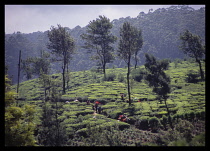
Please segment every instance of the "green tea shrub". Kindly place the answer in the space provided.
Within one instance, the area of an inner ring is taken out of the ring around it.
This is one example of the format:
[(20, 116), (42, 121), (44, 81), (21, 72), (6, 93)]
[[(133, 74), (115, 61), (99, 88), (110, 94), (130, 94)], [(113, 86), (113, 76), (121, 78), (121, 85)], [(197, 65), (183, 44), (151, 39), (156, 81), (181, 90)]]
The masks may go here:
[(201, 111), (201, 120), (205, 120), (205, 111)]
[(166, 131), (167, 127), (168, 119), (164, 114), (163, 116), (160, 121), (160, 122), (163, 126)]
[(117, 119), (119, 116), (120, 114), (121, 116), (122, 112), (121, 110), (114, 110), (108, 114), (112, 119)]
[(168, 146), (189, 146), (189, 145), (186, 140), (187, 139), (179, 139), (181, 140), (177, 140), (169, 143)]
[(76, 116), (82, 115), (83, 116), (88, 114), (92, 114), (93, 112), (93, 110), (90, 110), (86, 109), (88, 110), (81, 111), (77, 113), (76, 112)]
[(80, 136), (87, 137), (87, 128), (83, 128), (79, 130), (75, 133), (78, 134)]
[(152, 132), (157, 132), (159, 125), (159, 119), (156, 117), (151, 117), (149, 120), (149, 125), (152, 130)]
[(122, 130), (123, 130), (130, 127), (130, 124), (124, 122), (120, 122), (120, 120), (117, 124), (119, 125), (119, 129)]
[(141, 82), (141, 81), (146, 73), (146, 70), (144, 69), (138, 69), (140, 68), (133, 70), (131, 73), (132, 76), (135, 81), (140, 82)]
[(190, 70), (187, 74), (187, 76), (185, 80), (186, 82), (191, 83), (195, 83), (199, 82), (198, 76), (199, 78), (200, 76), (201, 75), (197, 72), (193, 70)]
[(118, 81), (120, 82), (124, 82), (124, 78), (125, 79), (123, 74), (121, 73), (119, 73), (118, 76)]
[(200, 134), (196, 136), (195, 136), (189, 144), (192, 146), (205, 146), (205, 132), (204, 132)]
[(137, 120), (135, 124), (137, 128), (144, 130), (148, 130), (149, 126), (149, 122), (148, 121), (149, 117), (147, 116), (142, 116), (141, 118)]
[(102, 81), (114, 81), (116, 77), (117, 76), (113, 73), (108, 73), (110, 74), (106, 74), (106, 78), (105, 79), (103, 76)]
[(128, 123), (133, 125), (134, 123), (135, 125), (136, 119), (135, 118), (131, 116), (132, 117), (127, 117), (129, 118)]

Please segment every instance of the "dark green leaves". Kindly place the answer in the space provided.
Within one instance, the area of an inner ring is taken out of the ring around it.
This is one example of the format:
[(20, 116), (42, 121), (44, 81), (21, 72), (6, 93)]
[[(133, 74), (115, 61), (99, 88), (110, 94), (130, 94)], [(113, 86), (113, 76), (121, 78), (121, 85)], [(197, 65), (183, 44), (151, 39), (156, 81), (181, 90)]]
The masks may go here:
[(202, 42), (200, 36), (196, 35), (194, 35), (187, 30), (180, 35), (180, 38), (182, 41), (180, 48), (181, 49), (182, 49), (184, 53), (193, 58), (197, 59), (201, 59), (203, 56), (205, 52), (205, 48), (203, 44), (202, 46)]
[(170, 84), (169, 86), (170, 81), (170, 77), (167, 76), (164, 71), (165, 70), (167, 69), (169, 62), (166, 60), (161, 60), (163, 61), (156, 60), (156, 58), (152, 55), (150, 55), (146, 53), (145, 55), (146, 59), (145, 67), (148, 71), (149, 73), (145, 76), (145, 80), (148, 81), (150, 87), (153, 87), (153, 92), (154, 92), (161, 96), (166, 96), (169, 92), (170, 94)]

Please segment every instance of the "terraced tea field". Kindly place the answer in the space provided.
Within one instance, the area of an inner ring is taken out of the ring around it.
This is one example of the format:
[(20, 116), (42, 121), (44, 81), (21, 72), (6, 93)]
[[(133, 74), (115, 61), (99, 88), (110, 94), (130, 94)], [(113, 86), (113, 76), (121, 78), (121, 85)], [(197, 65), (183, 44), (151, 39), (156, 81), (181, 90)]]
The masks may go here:
[[(150, 88), (144, 80), (137, 82), (131, 79), (131, 91), (132, 105), (130, 106), (126, 103), (127, 95), (124, 102), (121, 99), (120, 93), (127, 94), (126, 75), (126, 68), (117, 68), (115, 69), (107, 69), (107, 74), (113, 73), (116, 76), (114, 81), (102, 81), (103, 74), (93, 71), (89, 71), (71, 72), (69, 75), (70, 79), (69, 86), (66, 91), (66, 94), (61, 96), (61, 99), (59, 103), (61, 107), (59, 114), (59, 121), (64, 124), (66, 128), (66, 131), (69, 137), (74, 137), (72, 135), (87, 136), (88, 132), (96, 128), (107, 129), (107, 127), (116, 127), (116, 126), (122, 130), (129, 128), (134, 125), (138, 128), (138, 121), (146, 120), (147, 122), (146, 126), (152, 128), (154, 127), (148, 122), (154, 118), (155, 116), (161, 124), (167, 114), (167, 111), (164, 102), (157, 99), (157, 95), (152, 92), (152, 88)], [(174, 122), (178, 118), (191, 120), (195, 118), (200, 118), (204, 120), (205, 116), (205, 82), (189, 83), (186, 82), (187, 74), (190, 70), (198, 71), (198, 67), (196, 63), (191, 63), (187, 61), (183, 61), (175, 66), (174, 62), (170, 63), (169, 69), (165, 71), (171, 77), (171, 87), (172, 91), (169, 95), (167, 102), (171, 116)], [(21, 82), (19, 90), (20, 90), (19, 97), (24, 99), (20, 102), (24, 103), (26, 101), (38, 105), (40, 110), (44, 96), (44, 91), (39, 84), (37, 79)], [(94, 101), (98, 100), (100, 102), (103, 109), (103, 114), (94, 114), (92, 107)], [(60, 91), (62, 91), (62, 83), (61, 74), (55, 74), (51, 76), (57, 82), (57, 86)], [(121, 122), (117, 121), (118, 115), (126, 113), (130, 120), (128, 123)], [(120, 74), (124, 75), (124, 81), (120, 82), (118, 78)], [(91, 101), (90, 105), (85, 104), (87, 99)], [(76, 98), (81, 102), (73, 102)], [(144, 98), (144, 100), (140, 102), (137, 100)], [(205, 65), (203, 62), (203, 68), (205, 72)], [(70, 102), (69, 104), (65, 104), (66, 100)], [(79, 137), (77, 141), (78, 143), (81, 141)], [(140, 125), (140, 129), (144, 129)], [(144, 69), (144, 66), (139, 67)], [(14, 91), (16, 86), (13, 86)]]

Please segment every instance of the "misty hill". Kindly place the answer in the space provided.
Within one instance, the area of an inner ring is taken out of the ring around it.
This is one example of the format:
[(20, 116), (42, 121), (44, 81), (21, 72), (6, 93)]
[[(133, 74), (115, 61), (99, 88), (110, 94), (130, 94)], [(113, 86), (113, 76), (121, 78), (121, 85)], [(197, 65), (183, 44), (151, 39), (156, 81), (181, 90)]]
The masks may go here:
[[(141, 59), (138, 65), (142, 65), (144, 62), (144, 57), (143, 53), (147, 52), (151, 53), (155, 56), (160, 59), (167, 58), (171, 59), (180, 58), (185, 58), (184, 54), (178, 49), (180, 44), (179, 37), (180, 33), (187, 29), (191, 32), (198, 35), (205, 41), (205, 7), (198, 10), (194, 10), (193, 8), (186, 6), (172, 6), (168, 8), (160, 8), (154, 11), (155, 12), (151, 11), (147, 13), (140, 12), (138, 16), (134, 18), (128, 17), (124, 18), (116, 19), (112, 21), (113, 27), (111, 31), (115, 36), (119, 37), (119, 32), (120, 28), (125, 21), (129, 22), (134, 26), (142, 30), (144, 44), (143, 42), (142, 52), (137, 56)], [(5, 35), (5, 63), (8, 67), (8, 73), (10, 77), (13, 76), (13, 83), (17, 83), (17, 78), (18, 60), (19, 50), (22, 50), (22, 59), (32, 56), (40, 56), (40, 50), (48, 50), (46, 46), (48, 40), (47, 31), (43, 32), (34, 32), (29, 34), (25, 34), (20, 32)], [(98, 63), (90, 59), (91, 54), (87, 54), (85, 49), (81, 47), (84, 43), (80, 36), (81, 34), (86, 32), (86, 27), (82, 28), (79, 26), (74, 27), (76, 28), (71, 29), (67, 27), (66, 28), (74, 39), (76, 43), (77, 54), (75, 54), (70, 66), (71, 71), (77, 71), (88, 70), (96, 66)], [(109, 67), (123, 67), (125, 66), (124, 62), (116, 57), (116, 60), (112, 63), (107, 65)], [(51, 73), (59, 73), (61, 69), (57, 62), (51, 65)], [(21, 82), (26, 80), (25, 76), (21, 72)], [(116, 51), (118, 44), (118, 40), (114, 45)]]

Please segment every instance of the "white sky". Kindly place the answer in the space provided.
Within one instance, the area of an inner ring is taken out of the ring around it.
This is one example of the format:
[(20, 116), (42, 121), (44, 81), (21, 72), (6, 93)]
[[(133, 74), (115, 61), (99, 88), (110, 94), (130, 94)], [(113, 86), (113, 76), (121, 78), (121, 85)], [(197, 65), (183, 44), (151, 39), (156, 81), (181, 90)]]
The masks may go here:
[[(49, 30), (51, 26), (56, 26), (59, 24), (64, 27), (68, 27), (72, 29), (78, 25), (82, 27), (86, 26), (90, 21), (94, 20), (100, 16), (98, 15), (104, 15), (111, 20), (129, 16), (132, 17), (137, 17), (139, 13), (143, 11), (143, 12), (148, 13), (148, 10), (152, 8), (153, 11), (159, 8), (166, 8), (172, 5), (5, 5), (5, 33), (8, 34), (19, 31), (23, 33), (30, 33), (40, 31), (45, 32), (43, 31)], [(205, 5), (188, 5), (194, 9), (198, 9), (201, 7), (205, 7)]]

